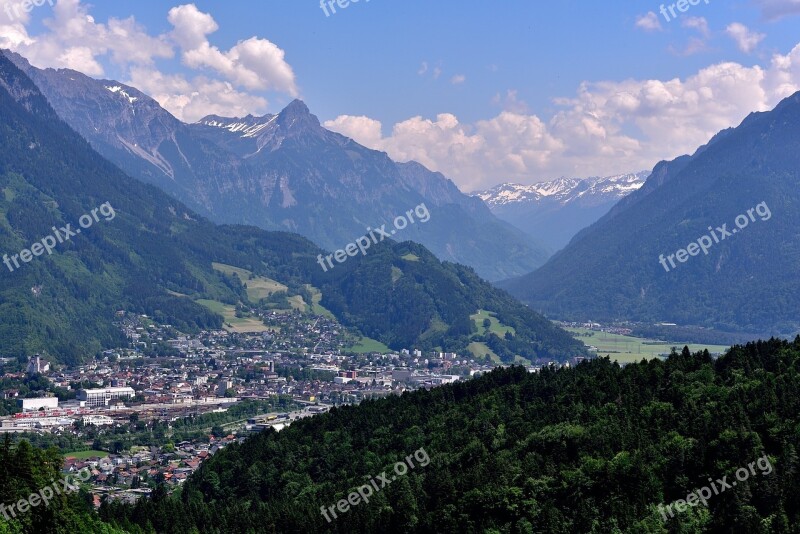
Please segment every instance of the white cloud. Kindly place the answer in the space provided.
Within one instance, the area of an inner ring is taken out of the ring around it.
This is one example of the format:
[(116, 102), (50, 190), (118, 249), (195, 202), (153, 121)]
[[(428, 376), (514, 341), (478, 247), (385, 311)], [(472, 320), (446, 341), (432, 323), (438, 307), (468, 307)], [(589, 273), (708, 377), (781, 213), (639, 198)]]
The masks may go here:
[(726, 33), (736, 42), (739, 49), (743, 52), (748, 53), (752, 52), (765, 37), (765, 35), (757, 32), (751, 31), (743, 24), (736, 22), (727, 26)]
[[(293, 70), (286, 60), (284, 51), (267, 39), (254, 37), (241, 41), (225, 52), (210, 43), (207, 37), (220, 27), (210, 14), (201, 12), (192, 4), (182, 5), (169, 10), (165, 17), (174, 27), (169, 33), (152, 35), (132, 17), (124, 19), (111, 18), (105, 23), (97, 22), (89, 13), (89, 6), (78, 0), (59, 0), (43, 20), (46, 30), (38, 35), (29, 35), (27, 27), (31, 16), (20, 9), (20, 17), (10, 17), (0, 4), (0, 45), (22, 54), (36, 67), (71, 68), (92, 76), (105, 76), (104, 64), (110, 63), (129, 76), (131, 80), (120, 80), (139, 87), (179, 118), (190, 121), (207, 114), (236, 115), (266, 111), (267, 102), (264, 96), (250, 92), (271, 90), (297, 97), (298, 91)], [(182, 62), (196, 73), (174, 75), (156, 70), (154, 60), (173, 58), (180, 51)], [(25, 0), (12, 0), (18, 5)]]
[(44, 18), (44, 25), (49, 31), (33, 36), (28, 34), (26, 29), (17, 32), (16, 43), (6, 43), (10, 48), (26, 57), (34, 65), (40, 67), (70, 68), (95, 76), (102, 76), (104, 72), (100, 58), (107, 55), (115, 64), (126, 66), (132, 64), (150, 64), (156, 58), (167, 58), (173, 55), (172, 47), (161, 37), (153, 37), (147, 34), (145, 29), (136, 23), (133, 18), (123, 19), (110, 18), (107, 24), (97, 23), (80, 0), (59, 0), (51, 10), (51, 17)]
[(239, 42), (227, 52), (223, 52), (209, 43), (206, 36), (218, 30), (218, 25), (209, 14), (200, 12), (193, 3), (173, 8), (169, 11), (168, 20), (174, 27), (171, 36), (183, 50), (182, 59), (185, 64), (194, 69), (210, 68), (223, 75), (226, 80), (251, 90), (275, 90), (294, 96), (298, 94), (293, 70), (285, 60), (285, 52), (269, 40), (254, 37)]
[(454, 85), (458, 85), (463, 84), (466, 80), (466, 76), (462, 74), (457, 74), (452, 77), (450, 81)]
[[(441, 114), (432, 119), (417, 116), (395, 124), (388, 135), (382, 135), (381, 123), (371, 118), (342, 116), (325, 123), (326, 127), (341, 132), (370, 147), (388, 152), (394, 158), (401, 161), (414, 159), (433, 169), (444, 173), (466, 191), (489, 187), (508, 180), (529, 183), (563, 176), (585, 176), (616, 173), (652, 167), (657, 161), (693, 152), (720, 130), (737, 124), (752, 111), (765, 111), (800, 89), (800, 49), (800, 44), (786, 55), (775, 55), (767, 65), (745, 66), (730, 61), (711, 65), (684, 79), (607, 81), (581, 84), (574, 97), (554, 100), (559, 109), (549, 120), (520, 110), (506, 110), (491, 118), (470, 124), (463, 123), (453, 114)], [(499, 94), (494, 103), (502, 103)]]
[(492, 99), (492, 104), (496, 106), (501, 106), (503, 110), (521, 114), (526, 114), (529, 110), (528, 104), (524, 101), (518, 98), (518, 90), (508, 90), (505, 97), (501, 97), (500, 93), (497, 93)]
[(0, 48), (5, 48), (15, 50), (33, 43), (33, 41), (29, 36), (24, 25), (17, 23), (8, 23), (4, 24), (0, 24)]
[(428, 68), (428, 63), (425, 61), (423, 61), (421, 65), (419, 70), (417, 72), (418, 75), (423, 75), (427, 72)]
[(220, 28), (211, 15), (200, 12), (194, 4), (187, 4), (170, 9), (167, 19), (173, 25), (172, 38), (185, 50), (194, 50), (208, 43), (206, 36), (217, 31)]
[(372, 147), (379, 147), (382, 142), (381, 122), (364, 116), (350, 116), (344, 115), (324, 123), (325, 127), (354, 139), (365, 146)]
[(236, 90), (229, 82), (211, 79), (201, 76), (188, 80), (180, 75), (167, 75), (153, 69), (138, 67), (131, 70), (131, 80), (125, 83), (136, 87), (152, 97), (177, 118), (186, 122), (194, 122), (207, 115), (214, 114), (225, 116), (242, 116), (252, 113), (258, 114), (266, 112), (268, 103), (265, 98)]
[(24, 9), (24, 0), (0, 0), (0, 48), (6, 48), (14, 50), (21, 46), (28, 45), (33, 42), (27, 33), (26, 26), (30, 19), (30, 13)]
[(662, 30), (660, 20), (656, 14), (652, 10), (646, 14), (638, 16), (634, 25), (638, 28), (649, 32)]
[(710, 35), (710, 31), (707, 20), (703, 17), (689, 17), (682, 20), (681, 25), (684, 27), (693, 29), (698, 31), (703, 37), (708, 38)]
[(35, 7), (32, 5), (26, 9), (26, 5), (23, 0), (0, 0), (0, 25), (11, 25), (15, 23), (26, 24), (30, 19), (30, 11)]

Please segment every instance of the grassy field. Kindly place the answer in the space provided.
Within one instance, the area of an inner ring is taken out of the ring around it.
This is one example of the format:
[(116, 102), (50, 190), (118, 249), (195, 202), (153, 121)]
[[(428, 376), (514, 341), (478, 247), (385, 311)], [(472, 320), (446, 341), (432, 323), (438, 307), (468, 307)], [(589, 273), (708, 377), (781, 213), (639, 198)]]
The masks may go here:
[(351, 347), (344, 349), (345, 350), (361, 354), (373, 352), (378, 352), (384, 354), (392, 352), (390, 348), (378, 341), (364, 336), (359, 342)]
[[(515, 329), (507, 326), (500, 323), (496, 317), (496, 314), (479, 309), (478, 313), (471, 315), (470, 319), (474, 321), (480, 334), (484, 335), (488, 332), (494, 333), (500, 337), (503, 337), (508, 331), (515, 335)], [(484, 328), (483, 323), (485, 319), (489, 319), (491, 324), (488, 328)]]
[(245, 333), (262, 332), (270, 330), (259, 318), (237, 318), (235, 315), (235, 306), (222, 303), (218, 301), (199, 299), (196, 302), (223, 316), (224, 320), (224, 329), (230, 332)]
[(320, 315), (327, 317), (331, 319), (335, 319), (335, 316), (328, 310), (320, 304), (322, 297), (322, 292), (318, 289), (314, 287), (309, 284), (306, 284), (306, 289), (311, 293), (312, 297), (311, 312), (315, 314)]
[(75, 458), (80, 460), (84, 460), (93, 457), (107, 457), (109, 452), (94, 450), (85, 451), (71, 452), (63, 453), (62, 456), (66, 458)]
[(491, 359), (493, 363), (498, 364), (502, 364), (500, 359), (485, 343), (481, 342), (473, 342), (468, 345), (468, 349), (476, 359), (482, 360), (487, 353), (489, 354)]
[[(686, 343), (674, 342), (665, 342), (596, 331), (580, 328), (567, 328), (571, 333), (582, 334), (592, 333), (592, 336), (575, 336), (589, 346), (597, 347), (599, 356), (608, 356), (613, 360), (623, 363), (637, 362), (646, 359), (658, 358), (663, 354), (668, 354), (674, 345), (680, 351)], [(712, 353), (724, 353), (728, 346), (713, 345), (688, 344), (689, 349), (694, 352), (706, 349)]]
[[(496, 317), (495, 313), (483, 310), (479, 310), (476, 314), (471, 315), (470, 318), (475, 324), (478, 330), (478, 335), (484, 336), (488, 333), (493, 333), (503, 338), (507, 332), (515, 334), (515, 329), (501, 323)], [(468, 349), (476, 358), (483, 359), (488, 352), (493, 363), (500, 365), (502, 362), (497, 354), (494, 353), (485, 343), (474, 341), (468, 345)], [(522, 365), (531, 365), (530, 361), (520, 356), (516, 356), (514, 363)], [(487, 318), (490, 322), (488, 328), (482, 325)]]
[(288, 290), (287, 286), (265, 277), (256, 276), (251, 279), (252, 273), (247, 270), (224, 264), (213, 262), (212, 266), (215, 270), (230, 275), (236, 274), (242, 282), (247, 288), (247, 294), (251, 302), (256, 303), (274, 293)]

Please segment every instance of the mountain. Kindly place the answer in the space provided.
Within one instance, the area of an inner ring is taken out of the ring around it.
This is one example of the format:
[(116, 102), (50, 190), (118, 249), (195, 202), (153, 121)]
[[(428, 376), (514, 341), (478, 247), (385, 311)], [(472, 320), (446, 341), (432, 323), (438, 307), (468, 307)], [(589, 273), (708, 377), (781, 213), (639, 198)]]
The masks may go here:
[(593, 223), (608, 212), (614, 204), (642, 186), (649, 175), (649, 170), (633, 173), (604, 177), (561, 179), (529, 185), (505, 183), (488, 190), (472, 193), (485, 202), (497, 217), (513, 225), (554, 250), (562, 249), (577, 232)]
[[(343, 323), (399, 349), (414, 346), (463, 352), (472, 341), (486, 342), (496, 353), (557, 360), (584, 353), (584, 346), (504, 292), (481, 280), (470, 267), (441, 262), (421, 245), (386, 240), (375, 245), (366, 257), (354, 257), (326, 272), (318, 265), (323, 251), (302, 236), (281, 232), (268, 232), (251, 226), (216, 226), (155, 187), (133, 179), (98, 154), (56, 114), (34, 83), (9, 60), (0, 54), (0, 200), (0, 249), (5, 253), (0, 282), (0, 356), (23, 357), (37, 351), (59, 361), (73, 364), (105, 348), (127, 343), (113, 323), (116, 310), (144, 313), (184, 331), (222, 327), (222, 318), (197, 302), (203, 298), (233, 305), (250, 302), (242, 280), (214, 269), (212, 262), (239, 267), (287, 285), (301, 296), (307, 283), (322, 291), (322, 303)], [(515, 335), (502, 339), (493, 334), (476, 340), (478, 329), (469, 316), (480, 310), (492, 311), (500, 321), (515, 329)], [(37, 243), (43, 243), (53, 241), (47, 255)]]
[(306, 236), (324, 248), (334, 250), (362, 235), (366, 228), (388, 223), (415, 206), (424, 203), (431, 211), (431, 220), (424, 224), (409, 225), (403, 232), (402, 237), (423, 244), (441, 259), (473, 266), (477, 272), (491, 280), (503, 278), (508, 272), (517, 272), (527, 264), (541, 264), (547, 259), (547, 251), (533, 244), (533, 240), (509, 224), (498, 220), (482, 202), (461, 193), (453, 182), (415, 162), (395, 164), (386, 154), (369, 149), (342, 135), (326, 130), (301, 101), (294, 101), (277, 115), (240, 118), (207, 117), (190, 126), (192, 133), (243, 157), (267, 184), (262, 189), (267, 210), (273, 217), (279, 217), (283, 227)]
[(141, 91), (113, 80), (96, 80), (72, 70), (36, 69), (20, 56), (6, 50), (5, 54), (33, 79), (61, 118), (88, 141), (97, 151), (132, 176), (159, 187), (205, 217), (219, 223), (254, 225), (266, 229), (300, 233), (327, 250), (339, 250), (371, 229), (391, 222), (422, 203), (432, 212), (429, 223), (408, 225), (401, 238), (422, 243), (441, 259), (471, 266), (482, 276), (492, 281), (521, 275), (543, 264), (550, 252), (525, 233), (498, 219), (483, 203), (460, 192), (450, 180), (415, 163), (397, 164), (384, 153), (371, 150), (340, 134), (325, 130), (303, 102), (296, 100), (278, 114), (260, 117), (228, 118), (211, 115), (193, 124), (183, 124)]
[(785, 334), (800, 331), (800, 232), (800, 92), (782, 101), (773, 111), (750, 114), (737, 128), (722, 131), (692, 155), (657, 164), (644, 186), (615, 205), (609, 213), (577, 236), (539, 270), (502, 285), (537, 309), (561, 318), (623, 319), (650, 322), (659, 321), (716, 328), (724, 331)]
[(637, 362), (622, 367), (604, 358), (582, 363), (575, 368), (528, 373), (522, 368), (499, 369), (474, 380), (341, 408), (297, 422), (279, 432), (268, 430), (213, 455), (169, 498), (162, 489), (154, 499), (127, 505), (107, 501), (99, 517), (130, 532), (132, 523), (149, 532), (467, 533), (667, 533), (788, 533), (800, 520), (800, 484), (797, 476), (800, 403), (795, 392), (800, 389), (800, 338), (792, 342), (773, 340), (734, 347), (717, 361), (705, 353), (675, 353), (666, 361)]

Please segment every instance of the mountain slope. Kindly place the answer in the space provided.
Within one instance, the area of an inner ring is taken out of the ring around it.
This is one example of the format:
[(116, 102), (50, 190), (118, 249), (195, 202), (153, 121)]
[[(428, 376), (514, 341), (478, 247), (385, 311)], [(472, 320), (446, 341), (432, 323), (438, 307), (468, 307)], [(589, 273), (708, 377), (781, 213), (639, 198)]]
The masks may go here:
[[(560, 360), (583, 352), (583, 345), (503, 292), (488, 285), (467, 268), (440, 262), (420, 245), (385, 242), (376, 245), (366, 258), (357, 257), (325, 273), (316, 261), (323, 251), (301, 236), (242, 226), (215, 226), (154, 187), (130, 178), (91, 149), (88, 143), (61, 121), (29, 78), (4, 57), (0, 56), (0, 194), (0, 248), (10, 256), (53, 233), (52, 226), (77, 228), (81, 216), (106, 203), (115, 213), (54, 248), (52, 255), (44, 254), (0, 275), (0, 355), (22, 356), (39, 351), (61, 361), (73, 363), (103, 348), (125, 342), (112, 323), (115, 311), (122, 309), (152, 315), (183, 330), (221, 327), (222, 319), (194, 301), (204, 297), (228, 303), (248, 302), (242, 282), (213, 270), (212, 261), (237, 266), (289, 285), (311, 284), (323, 291), (322, 304), (335, 312), (342, 323), (365, 331), (399, 349), (406, 347), (463, 349), (471, 329), (470, 315), (483, 308), (520, 324), (517, 339), (498, 341), (510, 350), (526, 351), (535, 357)], [(418, 257), (419, 265), (406, 266), (411, 251)]]
[(563, 179), (529, 185), (505, 183), (488, 190), (472, 193), (483, 200), (497, 217), (517, 227), (554, 250), (562, 249), (577, 232), (593, 223), (608, 212), (616, 202), (642, 187), (650, 172), (644, 171), (622, 175), (581, 179)]
[[(790, 333), (800, 329), (797, 311), (800, 307), (800, 116), (800, 92), (784, 100), (771, 112), (750, 114), (738, 128), (721, 132), (693, 155), (658, 164), (643, 188), (626, 198), (598, 222), (578, 234), (568, 246), (537, 271), (503, 285), (538, 309), (563, 318), (622, 319), (646, 321), (666, 321), (736, 331)], [(712, 243), (707, 255), (700, 251), (681, 262), (675, 252), (704, 237)], [(660, 264), (660, 256), (673, 254), (676, 267)], [(722, 224), (738, 232), (723, 239)]]
[(142, 92), (115, 81), (93, 79), (71, 70), (36, 69), (19, 55), (5, 52), (40, 88), (61, 118), (88, 140), (95, 149), (132, 176), (158, 186), (203, 215), (218, 223), (247, 224), (270, 230), (284, 230), (302, 234), (327, 250), (338, 250), (365, 233), (367, 227), (380, 227), (424, 202), (433, 215), (426, 224), (410, 225), (398, 238), (413, 240), (426, 246), (441, 259), (470, 265), (490, 281), (521, 275), (543, 264), (549, 252), (531, 237), (496, 218), (483, 204), (461, 193), (450, 180), (417, 164), (396, 164), (384, 153), (368, 149), (352, 140), (323, 128), (303, 102), (294, 101), (278, 115), (238, 118), (210, 116), (190, 126), (179, 121)]
[(540, 265), (547, 259), (547, 252), (523, 233), (496, 218), (484, 204), (461, 193), (453, 182), (415, 162), (396, 164), (384, 153), (368, 149), (348, 138), (323, 128), (304, 103), (296, 100), (275, 116), (236, 118), (207, 117), (189, 127), (196, 134), (244, 157), (262, 179), (261, 193), (270, 213), (283, 227), (305, 235), (324, 248), (334, 250), (364, 233), (366, 228), (388, 223), (415, 206), (425, 203), (433, 215), (428, 223), (409, 226), (403, 231), (402, 238), (422, 243), (441, 259), (473, 266), (479, 274), (495, 281), (530, 264)]
[[(226, 202), (223, 192), (255, 180), (253, 173), (239, 158), (219, 149), (212, 143), (194, 137), (186, 126), (164, 110), (152, 99), (136, 89), (112, 80), (95, 80), (73, 70), (35, 69), (18, 54), (4, 53), (33, 80), (63, 120), (90, 142), (94, 149), (138, 179), (158, 186), (205, 216), (219, 219), (219, 212), (236, 207)], [(228, 176), (227, 184), (220, 183), (219, 176)], [(242, 202), (246, 206), (250, 201), (243, 197)]]

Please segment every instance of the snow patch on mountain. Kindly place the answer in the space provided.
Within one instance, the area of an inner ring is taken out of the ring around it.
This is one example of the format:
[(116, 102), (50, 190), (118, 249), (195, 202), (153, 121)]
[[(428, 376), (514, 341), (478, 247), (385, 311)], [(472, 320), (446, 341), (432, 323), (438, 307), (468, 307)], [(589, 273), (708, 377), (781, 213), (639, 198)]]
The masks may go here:
[(262, 117), (256, 117), (249, 115), (244, 118), (229, 118), (214, 116), (209, 116), (202, 119), (196, 123), (212, 127), (220, 128), (239, 135), (244, 138), (252, 137), (253, 138), (257, 137), (277, 119), (279, 115), (266, 115)]
[(115, 94), (119, 94), (125, 98), (132, 104), (138, 100), (138, 97), (132, 97), (125, 91), (123, 87), (119, 86), (107, 86), (106, 89)]
[(620, 199), (641, 188), (649, 175), (650, 170), (605, 177), (594, 177), (582, 179), (574, 178), (560, 178), (556, 180), (529, 185), (525, 185), (513, 183), (504, 183), (488, 190), (472, 193), (491, 207), (496, 207), (527, 203), (538, 204), (544, 201), (555, 202), (564, 205), (577, 200), (605, 202), (612, 199)]

